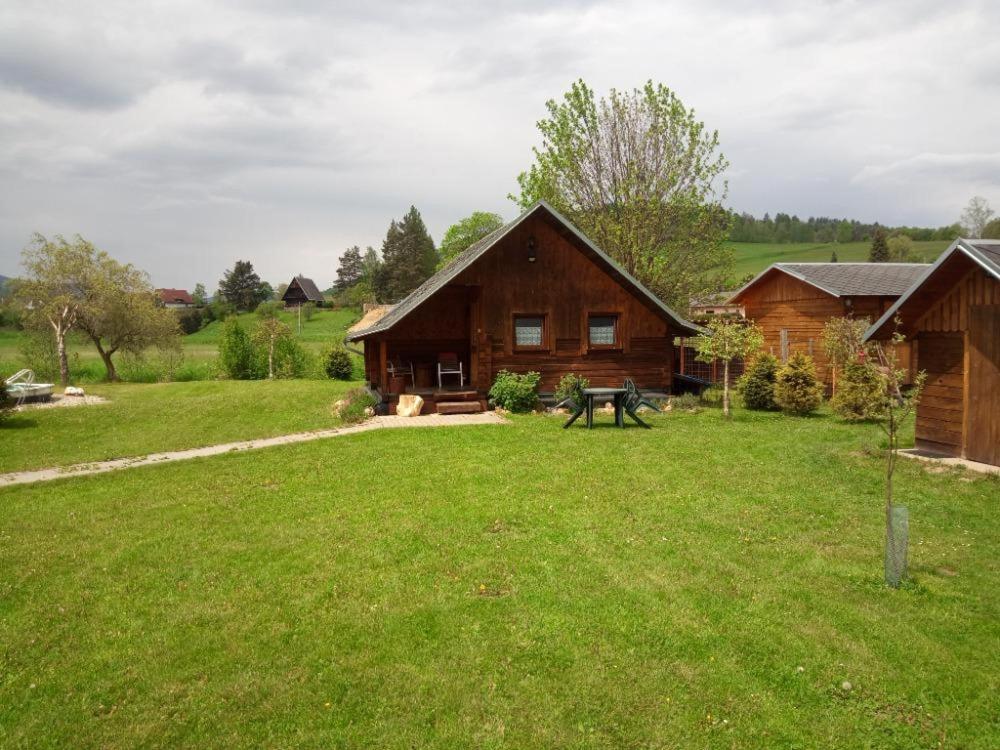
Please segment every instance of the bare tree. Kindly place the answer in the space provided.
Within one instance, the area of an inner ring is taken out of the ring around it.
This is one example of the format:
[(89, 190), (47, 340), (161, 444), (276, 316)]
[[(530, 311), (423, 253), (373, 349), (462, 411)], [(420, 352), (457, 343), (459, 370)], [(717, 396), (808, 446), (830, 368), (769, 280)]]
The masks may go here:
[(982, 196), (975, 196), (970, 200), (962, 214), (961, 219), (961, 223), (968, 234), (970, 238), (980, 238), (991, 217), (994, 215), (994, 211), (990, 208), (988, 201)]

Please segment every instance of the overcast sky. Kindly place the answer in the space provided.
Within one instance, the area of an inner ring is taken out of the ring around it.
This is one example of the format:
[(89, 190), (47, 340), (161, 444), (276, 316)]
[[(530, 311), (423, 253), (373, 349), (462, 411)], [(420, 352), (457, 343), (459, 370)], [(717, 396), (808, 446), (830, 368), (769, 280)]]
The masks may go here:
[(728, 204), (742, 211), (842, 216), (892, 224), (942, 225), (955, 221), (971, 195), (980, 194), (1000, 206), (1000, 2), (904, 0), (897, 2), (575, 2), (344, 2), (312, 0), (42, 2), (27, 0), (0, 4), (0, 275), (17, 272), (20, 251), (33, 232), (81, 234), (116, 257), (147, 269), (156, 285), (189, 288), (200, 281), (213, 291), (223, 270), (244, 257), (274, 284), (302, 272), (325, 287), (334, 279), (338, 256), (350, 244), (379, 246), (388, 222), (416, 204), (437, 241), (450, 223), (477, 209), (512, 217), (516, 174), (529, 165), (546, 99), (560, 96), (579, 77), (599, 92), (637, 87), (649, 78), (673, 88), (719, 136), (730, 163)]

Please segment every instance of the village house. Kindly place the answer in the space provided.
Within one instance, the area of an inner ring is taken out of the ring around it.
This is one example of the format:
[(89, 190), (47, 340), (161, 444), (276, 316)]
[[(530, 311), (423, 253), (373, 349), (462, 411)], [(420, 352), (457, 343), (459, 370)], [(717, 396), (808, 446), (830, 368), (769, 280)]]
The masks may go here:
[(155, 290), (164, 306), (168, 308), (189, 308), (195, 306), (195, 302), (187, 290), (162, 288)]
[(324, 296), (312, 279), (300, 275), (293, 277), (281, 298), (286, 307), (298, 307), (310, 301), (320, 306), (324, 301)]
[(927, 372), (926, 387), (917, 406), (915, 444), (920, 449), (1000, 466), (1000, 240), (979, 240), (959, 239), (895, 302), (867, 332), (866, 339), (887, 341), (897, 332), (912, 342), (914, 369)]
[(366, 379), (392, 406), (397, 391), (420, 392), (429, 406), (436, 404), (439, 411), (482, 409), (496, 374), (503, 369), (519, 373), (535, 371), (541, 374), (540, 391), (551, 394), (561, 377), (570, 372), (586, 377), (593, 386), (620, 386), (627, 377), (644, 390), (669, 394), (673, 377), (674, 337), (697, 334), (698, 328), (675, 313), (550, 206), (541, 201), (513, 221), (472, 245), (397, 305), (373, 310), (347, 334), (350, 341), (363, 341)]

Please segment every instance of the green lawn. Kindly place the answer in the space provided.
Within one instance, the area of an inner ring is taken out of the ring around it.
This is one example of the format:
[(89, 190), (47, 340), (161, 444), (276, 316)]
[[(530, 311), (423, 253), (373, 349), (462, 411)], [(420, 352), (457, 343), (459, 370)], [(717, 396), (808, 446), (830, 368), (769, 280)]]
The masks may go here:
[[(299, 332), (297, 318), (292, 312), (281, 312), (279, 317), (290, 326), (306, 349), (317, 356), (335, 344), (342, 343), (347, 329), (360, 318), (360, 311), (352, 308), (339, 309), (318, 309), (310, 321), (302, 320), (302, 328)], [(217, 360), (222, 327), (221, 322), (213, 321), (199, 331), (181, 338), (183, 363), (196, 373), (199, 380), (215, 375), (213, 368)], [(80, 335), (72, 335), (69, 340), (70, 365), (74, 383), (91, 383), (103, 380), (105, 372), (94, 346)], [(21, 351), (22, 333), (16, 330), (0, 328), (0, 376), (9, 375), (26, 365)], [(154, 376), (166, 370), (161, 357), (156, 351), (150, 351), (147, 356)], [(258, 319), (253, 312), (237, 316), (246, 329), (251, 330)], [(122, 379), (129, 379), (130, 371), (128, 367), (120, 367)]]
[[(832, 253), (836, 251), (839, 261), (867, 261), (870, 253), (870, 242), (854, 242), (850, 243), (729, 243), (735, 254), (735, 263), (732, 275), (737, 281), (750, 273), (756, 274), (776, 262), (826, 262), (831, 260)], [(933, 262), (950, 243), (946, 241), (923, 241), (913, 243), (916, 262)]]
[(911, 582), (897, 592), (881, 586), (882, 462), (868, 451), (880, 441), (875, 427), (842, 425), (828, 416), (804, 419), (739, 412), (731, 424), (712, 411), (654, 416), (654, 430), (615, 430), (602, 414), (600, 429), (562, 431), (557, 417), (522, 417), (511, 425), (371, 432), (312, 443), (0, 490), (0, 740), (6, 747), (445, 747), (992, 748), (1000, 744), (1000, 582), (996, 479), (930, 471), (905, 460), (898, 470), (898, 492), (911, 510)]
[(330, 380), (236, 381), (226, 380), (188, 383), (89, 385), (86, 392), (108, 398), (110, 403), (81, 407), (29, 410), (14, 415), (0, 430), (0, 471), (15, 471), (141, 455), (337, 426), (330, 407), (353, 384)]

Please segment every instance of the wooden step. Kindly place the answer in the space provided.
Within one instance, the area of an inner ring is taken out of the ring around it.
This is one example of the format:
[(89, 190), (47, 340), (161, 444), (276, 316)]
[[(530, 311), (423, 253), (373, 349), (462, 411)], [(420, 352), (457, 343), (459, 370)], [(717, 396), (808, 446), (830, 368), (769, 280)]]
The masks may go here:
[(475, 401), (437, 401), (435, 405), (437, 414), (454, 414), (477, 413), (482, 412), (481, 403), (477, 400)]
[(446, 401), (450, 402), (467, 401), (472, 401), (479, 400), (479, 393), (475, 390), (436, 390), (433, 395), (434, 401)]

